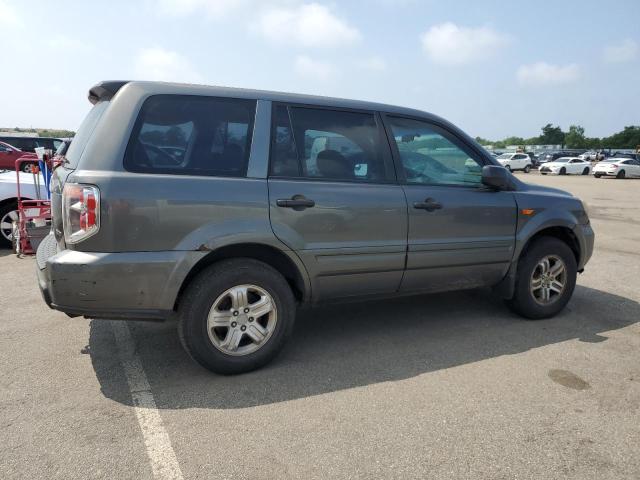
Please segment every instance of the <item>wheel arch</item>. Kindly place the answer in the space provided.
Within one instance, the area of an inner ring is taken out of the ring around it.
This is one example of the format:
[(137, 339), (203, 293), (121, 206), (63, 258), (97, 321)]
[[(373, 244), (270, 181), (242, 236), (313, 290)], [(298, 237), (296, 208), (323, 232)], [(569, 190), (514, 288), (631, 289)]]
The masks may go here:
[(178, 292), (174, 305), (174, 310), (177, 310), (181, 298), (187, 287), (200, 272), (220, 261), (232, 258), (248, 258), (260, 261), (272, 267), (282, 274), (289, 284), (296, 299), (301, 302), (310, 299), (310, 284), (303, 266), (298, 259), (291, 258), (296, 254), (292, 252), (286, 253), (273, 246), (259, 243), (239, 243), (220, 247), (210, 252), (194, 265), (184, 279)]

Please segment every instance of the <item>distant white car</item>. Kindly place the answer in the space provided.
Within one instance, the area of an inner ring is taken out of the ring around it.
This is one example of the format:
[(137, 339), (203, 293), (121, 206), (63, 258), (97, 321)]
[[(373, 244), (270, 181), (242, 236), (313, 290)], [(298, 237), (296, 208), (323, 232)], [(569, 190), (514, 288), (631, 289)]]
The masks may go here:
[(548, 162), (541, 166), (539, 170), (542, 175), (551, 174), (563, 175), (570, 174), (588, 175), (591, 171), (591, 163), (578, 157), (562, 157), (553, 161)]
[(587, 161), (592, 161), (597, 160), (598, 155), (596, 151), (592, 150), (590, 150), (585, 152), (578, 156), (581, 159)]
[(504, 153), (495, 158), (501, 165), (511, 171), (519, 170), (523, 171), (528, 174), (532, 167), (532, 163), (531, 159), (528, 154), (520, 153)]
[(640, 178), (640, 161), (629, 156), (617, 157), (616, 156), (603, 160), (596, 165), (593, 170), (593, 175), (597, 178), (604, 176), (613, 176), (617, 178), (623, 178), (627, 177), (636, 178)]
[[(18, 220), (17, 203), (17, 192), (16, 171), (4, 171), (0, 170), (0, 248), (5, 247), (10, 247), (12, 239), (12, 222)], [(20, 178), (21, 194), (24, 199), (29, 199), (46, 198), (46, 192), (42, 178), (40, 176), (40, 191), (39, 196), (34, 181), (34, 175), (29, 173), (20, 173)]]

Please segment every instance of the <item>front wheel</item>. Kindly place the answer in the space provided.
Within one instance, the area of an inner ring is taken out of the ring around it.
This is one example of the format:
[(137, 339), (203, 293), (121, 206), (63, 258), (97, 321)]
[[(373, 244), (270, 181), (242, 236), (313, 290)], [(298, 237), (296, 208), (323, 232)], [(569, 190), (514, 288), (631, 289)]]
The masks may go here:
[(528, 319), (536, 320), (552, 317), (562, 310), (571, 298), (576, 283), (577, 269), (577, 263), (573, 252), (565, 242), (553, 237), (542, 237), (534, 241), (520, 259), (518, 263), (515, 289), (513, 297), (506, 304), (515, 312)]
[(624, 179), (626, 175), (624, 170), (620, 170), (616, 176), (617, 179)]
[(589, 168), (587, 167), (585, 167), (582, 173), (582, 175), (588, 175), (589, 173)]
[(562, 167), (559, 172), (559, 175), (566, 175), (566, 168), (564, 167)]
[(14, 236), (13, 230), (15, 224), (18, 220), (18, 211), (16, 203), (9, 203), (4, 205), (0, 206), (0, 247), (5, 248), (11, 248)]
[(524, 169), (524, 173), (529, 173), (531, 169), (531, 165), (526, 165)]
[(23, 163), (20, 168), (21, 171), (25, 173), (34, 173), (35, 169), (36, 171), (37, 164), (33, 163)]
[(594, 177), (599, 179), (599, 177), (600, 179), (602, 175), (598, 173), (596, 173), (595, 172)]
[(292, 331), (295, 318), (295, 300), (290, 287), (282, 275), (267, 264), (251, 259), (240, 258), (221, 261), (206, 269), (195, 278), (180, 301), (178, 333), (183, 346), (190, 356), (204, 367), (216, 373), (228, 375), (242, 373), (257, 369), (271, 361), (281, 350)]
[(510, 173), (512, 169), (511, 169), (510, 165), (507, 164), (505, 167)]

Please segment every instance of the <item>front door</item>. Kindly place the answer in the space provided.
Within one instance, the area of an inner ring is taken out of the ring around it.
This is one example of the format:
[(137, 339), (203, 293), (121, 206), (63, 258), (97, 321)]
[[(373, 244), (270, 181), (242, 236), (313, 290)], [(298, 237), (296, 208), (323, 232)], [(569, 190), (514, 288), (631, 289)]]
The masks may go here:
[(308, 271), (312, 284), (312, 295), (315, 300), (372, 293), (388, 293), (398, 291), (404, 268), (407, 232), (407, 209), (402, 187), (395, 182), (389, 150), (379, 118), (373, 112), (355, 112), (274, 104), (274, 119), (269, 186), (270, 219), (275, 235), (299, 255)]
[(514, 252), (517, 211), (515, 199), (511, 192), (499, 192), (487, 189), (481, 184), (481, 170), (485, 160), (470, 145), (446, 129), (422, 120), (387, 116), (386, 120), (389, 136), (393, 138), (393, 147), (399, 172), (402, 177), (407, 200), (409, 221), (407, 266), (401, 287), (401, 291), (440, 291), (492, 285), (500, 281), (506, 273)]

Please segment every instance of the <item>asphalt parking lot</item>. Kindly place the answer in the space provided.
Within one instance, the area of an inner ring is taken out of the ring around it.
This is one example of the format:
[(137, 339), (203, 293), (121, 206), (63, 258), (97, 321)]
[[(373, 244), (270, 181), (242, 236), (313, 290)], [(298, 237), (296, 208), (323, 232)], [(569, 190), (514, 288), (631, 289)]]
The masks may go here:
[[(536, 322), (521, 321), (483, 290), (376, 302), (329, 306), (300, 312), (293, 340), (279, 359), (260, 371), (236, 377), (216, 377), (193, 363), (180, 347), (173, 324), (75, 320), (46, 308), (36, 287), (34, 258), (20, 258), (0, 250), (0, 473), (2, 479), (180, 478), (305, 479), (349, 478), (634, 479), (640, 478), (640, 204), (640, 181), (585, 178), (518, 174), (522, 179), (569, 190), (588, 202), (596, 235), (596, 249), (567, 309), (558, 318)], [(132, 370), (145, 376), (132, 382)]]

